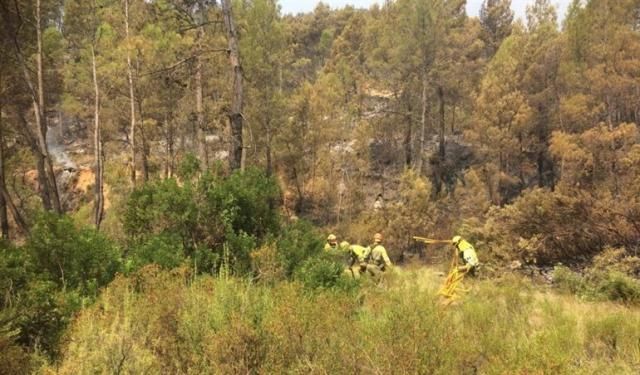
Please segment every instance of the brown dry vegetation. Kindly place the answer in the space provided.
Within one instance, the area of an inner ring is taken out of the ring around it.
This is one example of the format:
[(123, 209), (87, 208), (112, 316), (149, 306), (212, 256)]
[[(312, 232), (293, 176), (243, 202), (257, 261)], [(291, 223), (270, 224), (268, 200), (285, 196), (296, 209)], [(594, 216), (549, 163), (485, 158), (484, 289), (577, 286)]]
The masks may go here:
[(280, 283), (271, 287), (253, 285), (244, 280), (203, 277), (194, 279), (178, 271), (170, 273), (149, 266), (131, 278), (119, 277), (105, 290), (97, 303), (82, 312), (68, 332), (63, 356), (59, 365), (42, 371), (64, 374), (121, 373), (361, 373), (365, 374), (386, 373), (477, 373), (634, 374), (640, 369), (640, 315), (639, 311), (608, 303), (590, 303), (537, 290), (524, 280), (508, 276), (496, 282), (469, 280), (471, 291), (459, 304), (443, 308), (434, 292), (440, 277), (428, 270), (399, 271), (388, 283), (387, 288), (365, 286), (352, 292), (318, 291), (312, 293), (295, 283)]

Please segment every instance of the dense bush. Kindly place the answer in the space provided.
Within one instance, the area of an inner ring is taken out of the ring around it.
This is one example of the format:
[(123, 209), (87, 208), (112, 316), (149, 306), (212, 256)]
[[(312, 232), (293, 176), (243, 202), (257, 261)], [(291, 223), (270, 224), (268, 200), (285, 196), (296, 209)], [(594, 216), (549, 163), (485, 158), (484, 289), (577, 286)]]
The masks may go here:
[[(192, 165), (184, 175), (191, 178), (180, 183), (173, 178), (147, 184), (131, 193), (124, 215), (124, 227), (131, 239), (130, 247), (135, 264), (142, 265), (149, 261), (158, 262), (165, 266), (174, 266), (184, 257), (191, 257), (200, 271), (216, 271), (221, 265), (226, 247), (230, 267), (238, 274), (245, 274), (251, 270), (250, 252), (270, 237), (277, 236), (280, 226), (280, 219), (277, 205), (281, 196), (276, 181), (255, 168), (236, 172), (225, 178), (209, 171), (198, 179), (193, 178)], [(168, 245), (156, 247), (148, 244), (159, 239), (171, 239), (170, 243), (175, 245), (173, 255)]]
[(137, 244), (132, 247), (127, 255), (126, 268), (127, 272), (141, 268), (145, 265), (154, 263), (168, 269), (177, 267), (185, 261), (185, 257), (182, 240), (177, 234), (168, 232), (159, 234), (149, 238), (145, 241)]
[(6, 329), (12, 332), (11, 341), (33, 349), (38, 349), (49, 355), (55, 355), (59, 347), (59, 342), (65, 328), (75, 313), (85, 304), (96, 298), (100, 288), (109, 283), (120, 268), (120, 254), (118, 249), (112, 242), (92, 228), (77, 228), (70, 217), (43, 212), (37, 219), (25, 244), (20, 247), (14, 247), (4, 243), (0, 245), (0, 285), (4, 294), (0, 304), (0, 324), (6, 324)]
[(636, 305), (640, 304), (640, 281), (618, 271), (613, 270), (587, 269), (583, 275), (572, 271), (566, 267), (562, 266), (557, 266), (554, 271), (554, 283), (558, 289), (592, 300), (605, 300), (616, 301)]
[(108, 238), (91, 228), (77, 228), (71, 218), (50, 213), (42, 213), (32, 228), (25, 248), (30, 255), (30, 259), (36, 272), (46, 274), (46, 278), (58, 284), (59, 288), (80, 288), (84, 294), (97, 294), (97, 288), (109, 283), (120, 266), (120, 255), (119, 250)]
[(322, 237), (310, 223), (302, 220), (299, 220), (283, 228), (276, 240), (277, 251), (279, 260), (283, 265), (286, 276), (292, 276), (295, 270), (301, 266), (306, 260), (321, 253), (323, 245), (323, 241)]
[(320, 288), (329, 289), (337, 287), (344, 273), (344, 264), (338, 262), (329, 254), (322, 254), (325, 256), (320, 256), (307, 259), (296, 272), (295, 278), (303, 283), (307, 288), (314, 289)]

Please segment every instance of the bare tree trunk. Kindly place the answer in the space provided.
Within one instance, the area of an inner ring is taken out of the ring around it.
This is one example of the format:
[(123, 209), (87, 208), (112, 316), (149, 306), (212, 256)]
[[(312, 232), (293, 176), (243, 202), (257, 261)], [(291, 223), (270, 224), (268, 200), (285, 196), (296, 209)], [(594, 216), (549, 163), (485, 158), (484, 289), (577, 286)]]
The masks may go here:
[[(136, 184), (136, 145), (135, 141), (136, 125), (135, 102), (134, 82), (133, 75), (133, 69), (131, 61), (131, 57), (129, 48), (127, 45), (126, 61), (127, 59), (127, 72), (129, 88), (130, 102), (130, 144), (131, 148), (130, 153), (131, 183), (134, 188)], [(129, 0), (124, 0), (125, 12), (125, 33), (127, 44), (129, 41)]]
[(411, 167), (413, 152), (412, 148), (413, 128), (412, 108), (411, 103), (408, 97), (403, 90), (402, 98), (407, 104), (407, 109), (404, 118), (406, 124), (404, 141), (403, 142), (403, 146), (405, 153), (405, 165), (407, 169)]
[(94, 150), (95, 168), (94, 172), (95, 176), (94, 197), (94, 224), (99, 231), (104, 215), (104, 191), (103, 178), (104, 174), (102, 141), (101, 134), (100, 111), (100, 95), (97, 74), (96, 59), (94, 47), (91, 47), (92, 67), (92, 73), (94, 89)]
[(422, 108), (421, 113), (421, 123), (420, 138), (419, 147), (417, 153), (416, 168), (417, 172), (422, 170), (424, 156), (423, 155), (426, 138), (427, 115), (428, 107), (427, 82), (427, 76), (425, 71), (422, 78), (422, 93), (421, 104)]
[(34, 111), (36, 120), (38, 146), (44, 166), (44, 167), (37, 172), (43, 173), (42, 183), (43, 181), (43, 198), (49, 202), (42, 202), (46, 209), (52, 209), (59, 213), (62, 212), (56, 179), (53, 169), (53, 165), (47, 144), (47, 118), (45, 109), (44, 92), (44, 73), (42, 63), (42, 18), (40, 12), (40, 0), (36, 0), (36, 37), (38, 53), (36, 55), (37, 92), (34, 90), (30, 73), (20, 49), (16, 34), (14, 41), (19, 60), (20, 60), (26, 80), (32, 94)]
[[(0, 2), (1, 13), (7, 34), (11, 37), (15, 53), (29, 90), (35, 115), (37, 131), (35, 137), (31, 132), (27, 121), (23, 118), (23, 130), (38, 161), (38, 177), (41, 187), (40, 193), (45, 210), (55, 210), (60, 213), (61, 209), (52, 163), (48, 151), (46, 140), (47, 125), (46, 121), (43, 80), (41, 23), (40, 8), (40, 0), (36, 4), (36, 15), (37, 43), (38, 52), (36, 56), (37, 67), (37, 91), (29, 68), (18, 39), (17, 31), (12, 26), (15, 21), (15, 15), (11, 14), (5, 2)], [(18, 14), (18, 22), (23, 23)]]
[(231, 145), (229, 164), (231, 170), (238, 170), (243, 164), (242, 160), (243, 148), (243, 117), (242, 113), (243, 107), (243, 73), (241, 65), (238, 43), (238, 38), (232, 14), (230, 0), (221, 0), (225, 27), (228, 40), (230, 64), (233, 70), (234, 75), (233, 86), (233, 97), (231, 107), (231, 111), (229, 114), (230, 125)]
[(272, 140), (271, 123), (271, 119), (266, 119), (266, 145), (265, 149), (266, 157), (266, 175), (271, 176), (273, 171), (272, 152)]
[[(8, 208), (11, 212), (19, 231), (26, 234), (28, 233), (28, 227), (22, 215), (14, 203), (9, 193), (5, 183), (4, 162), (4, 131), (3, 124), (0, 123), (0, 160), (1, 168), (0, 175), (1, 179), (0, 186), (0, 194), (5, 204), (5, 209)], [(27, 135), (29, 145), (36, 156), (41, 156), (37, 145), (33, 137), (29, 136), (29, 130), (25, 119), (21, 117), (23, 124), (23, 130)], [(44, 179), (44, 164), (38, 163), (40, 167), (38, 170), (38, 177), (41, 184)], [(1, 109), (0, 111), (0, 121), (1, 123)], [(41, 161), (42, 157), (37, 160)], [(4, 222), (3, 224), (3, 232), (4, 230)]]
[(445, 159), (445, 125), (446, 127), (445, 120), (445, 105), (444, 90), (440, 85), (437, 90), (438, 94), (439, 102), (439, 121), (440, 125), (439, 144), (439, 154), (440, 158)]
[[(149, 179), (149, 164), (148, 160), (149, 156), (149, 144), (148, 144), (145, 131), (144, 126), (139, 127), (140, 135), (140, 141), (142, 148), (141, 158), (142, 164), (142, 169), (143, 181), (146, 183)], [(143, 100), (139, 95), (137, 98), (138, 108), (138, 112), (140, 116), (142, 126), (144, 124), (143, 107)]]
[(452, 113), (451, 132), (452, 136), (455, 132), (456, 114), (456, 109), (457, 105), (455, 101), (456, 100), (454, 100), (452, 108)]
[[(205, 168), (208, 169), (209, 165), (209, 160), (206, 142), (205, 121), (204, 115), (203, 100), (202, 57), (201, 59), (202, 49), (202, 41), (204, 37), (204, 26), (200, 26), (198, 32), (197, 41), (195, 82), (196, 82), (196, 106), (197, 126), (196, 133), (199, 149), (199, 156)], [(204, 8), (200, 10), (204, 13)]]
[(166, 156), (165, 165), (165, 178), (170, 178), (173, 176), (174, 166), (174, 141), (174, 130), (172, 121), (174, 120), (169, 118), (173, 116), (166, 114), (165, 117), (165, 137), (166, 145), (165, 152)]
[[(6, 189), (5, 179), (4, 160), (4, 125), (2, 117), (2, 106), (4, 98), (0, 98), (0, 191), (5, 191)], [(3, 194), (0, 193), (0, 224), (2, 237), (5, 241), (9, 239), (9, 226), (7, 208), (7, 203)], [(2, 78), (2, 72), (0, 69), (0, 89), (3, 83)]]
[(43, 71), (42, 30), (41, 4), (40, 0), (36, 0), (36, 17), (37, 49), (36, 59), (37, 67), (37, 92), (38, 94), (37, 107), (34, 101), (34, 107), (38, 129), (38, 137), (42, 155), (44, 159), (46, 184), (45, 189), (47, 189), (52, 208), (58, 213), (62, 212), (52, 161), (48, 149), (46, 138), (48, 128), (45, 108)]

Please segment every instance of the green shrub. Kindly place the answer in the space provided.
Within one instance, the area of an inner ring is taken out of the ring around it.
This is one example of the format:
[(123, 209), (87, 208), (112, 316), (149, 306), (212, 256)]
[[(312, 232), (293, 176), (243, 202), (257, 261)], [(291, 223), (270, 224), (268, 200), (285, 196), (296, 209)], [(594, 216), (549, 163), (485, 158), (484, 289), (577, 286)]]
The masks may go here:
[(559, 290), (593, 300), (622, 302), (626, 304), (640, 304), (640, 282), (618, 271), (596, 269), (590, 268), (586, 270), (584, 276), (576, 273), (565, 267), (555, 267), (553, 280), (555, 285)]
[(277, 238), (276, 243), (279, 258), (283, 265), (286, 276), (292, 276), (296, 269), (300, 267), (308, 258), (318, 255), (322, 252), (323, 241), (321, 237), (310, 223), (306, 221), (299, 220), (283, 228)]
[(47, 274), (44, 277), (56, 283), (62, 288), (81, 288), (84, 294), (97, 294), (97, 288), (110, 282), (115, 274), (120, 268), (120, 253), (117, 247), (107, 238), (92, 228), (77, 228), (71, 218), (67, 216), (61, 216), (51, 213), (43, 213), (38, 218), (32, 228), (25, 247), (30, 255), (35, 272)]
[(28, 283), (34, 276), (34, 269), (28, 253), (21, 248), (18, 248), (5, 241), (0, 241), (0, 290), (4, 291), (3, 298), (0, 298), (0, 309), (8, 308), (12, 305), (19, 292), (25, 288)]
[(178, 166), (177, 173), (179, 178), (185, 181), (189, 181), (196, 177), (196, 176), (200, 171), (200, 163), (198, 157), (192, 153), (187, 153), (180, 162)]
[(321, 288), (326, 289), (330, 289), (338, 285), (338, 283), (342, 276), (344, 269), (343, 265), (334, 261), (330, 256), (319, 256), (317, 257), (310, 258), (303, 262), (300, 268), (296, 270), (295, 278), (303, 283), (307, 288), (314, 289)]
[(597, 296), (602, 296), (603, 299), (631, 304), (640, 304), (640, 283), (636, 280), (622, 273), (613, 271), (595, 277), (595, 292)]
[(128, 255), (128, 259), (126, 265), (126, 271), (129, 272), (136, 270), (148, 264), (157, 264), (167, 269), (175, 268), (182, 264), (185, 260), (185, 256), (183, 247), (182, 240), (176, 233), (164, 233), (151, 237), (146, 241), (138, 245), (133, 247)]
[[(237, 171), (225, 178), (208, 172), (195, 181), (187, 180), (181, 185), (174, 178), (147, 184), (134, 191), (128, 200), (124, 216), (124, 228), (131, 238), (130, 247), (135, 248), (142, 246), (158, 237), (172, 239), (172, 243), (180, 242), (185, 257), (191, 257), (198, 270), (216, 272), (222, 264), (223, 252), (227, 248), (230, 270), (240, 275), (249, 273), (251, 269), (250, 251), (276, 235), (280, 228), (280, 218), (277, 206), (280, 193), (276, 180), (255, 169), (250, 169), (243, 172)], [(174, 254), (179, 254), (181, 249), (175, 249)], [(177, 259), (172, 259), (172, 263), (176, 263)]]
[(65, 329), (76, 312), (88, 301), (75, 291), (62, 291), (54, 282), (39, 280), (33, 280), (21, 293), (19, 301), (15, 309), (16, 317), (12, 324), (20, 331), (16, 341), (26, 347), (39, 349), (53, 357), (58, 356), (60, 348), (59, 343)]
[(554, 285), (560, 290), (567, 293), (578, 294), (583, 293), (586, 288), (585, 281), (583, 277), (564, 266), (555, 266), (553, 274), (553, 281)]
[(32, 350), (39, 350), (52, 357), (56, 355), (59, 349), (59, 342), (65, 328), (75, 313), (85, 304), (97, 297), (100, 288), (109, 283), (121, 267), (119, 250), (110, 240), (92, 228), (76, 227), (71, 217), (58, 215), (51, 213), (41, 213), (35, 221), (26, 243), (20, 248), (9, 246), (5, 243), (0, 244), (0, 286), (4, 292), (0, 307), (3, 316), (2, 323), (6, 323), (7, 329), (14, 333), (15, 342)]

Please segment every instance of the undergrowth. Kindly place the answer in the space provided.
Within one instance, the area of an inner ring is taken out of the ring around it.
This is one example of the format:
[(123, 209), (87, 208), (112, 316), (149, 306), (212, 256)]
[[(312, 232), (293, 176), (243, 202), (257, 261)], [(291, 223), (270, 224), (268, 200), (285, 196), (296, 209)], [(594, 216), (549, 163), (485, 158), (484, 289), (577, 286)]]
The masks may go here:
[[(434, 287), (421, 288), (408, 281), (420, 278), (416, 273), (402, 273), (384, 287), (365, 284), (351, 288), (309, 288), (297, 280), (266, 284), (233, 277), (194, 276), (185, 270), (164, 271), (149, 265), (130, 277), (119, 276), (102, 294), (97, 303), (83, 311), (68, 331), (61, 362), (42, 371), (61, 374), (128, 373), (221, 374), (250, 373), (394, 373), (465, 374), (546, 373), (563, 374), (590, 373), (629, 374), (640, 371), (640, 313), (620, 306), (587, 305), (577, 300), (542, 296), (525, 281), (513, 278), (503, 282), (471, 281), (471, 290), (459, 303), (446, 307), (441, 304)], [(598, 314), (584, 314), (590, 308), (598, 308)]]

